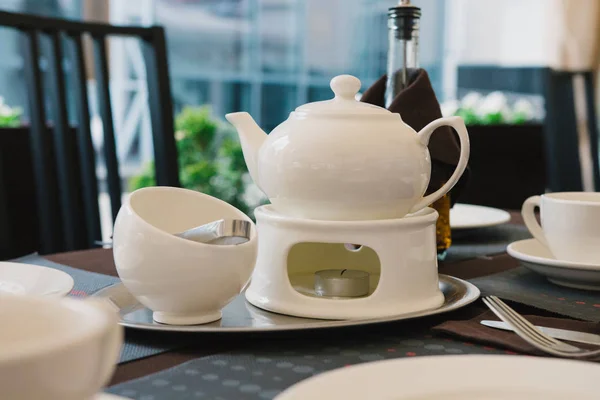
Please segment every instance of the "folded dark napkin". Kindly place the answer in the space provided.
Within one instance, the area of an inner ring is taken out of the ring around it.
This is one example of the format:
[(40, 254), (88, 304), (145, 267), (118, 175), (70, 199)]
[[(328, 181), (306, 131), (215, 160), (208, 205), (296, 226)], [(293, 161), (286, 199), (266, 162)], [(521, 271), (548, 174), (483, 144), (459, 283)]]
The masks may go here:
[[(426, 71), (422, 69), (410, 70), (408, 86), (399, 93), (388, 108), (389, 111), (400, 114), (404, 122), (418, 131), (434, 120), (442, 117), (440, 106)], [(428, 146), (432, 162), (432, 171), (427, 193), (433, 192), (449, 179), (459, 161), (460, 149), (458, 138), (452, 128), (445, 126), (437, 129), (431, 138)], [(360, 101), (384, 107), (384, 102), (387, 76), (385, 74), (363, 93)], [(454, 204), (470, 174), (468, 167), (461, 178), (452, 190), (451, 200)]]
[[(433, 332), (439, 332), (447, 334), (467, 342), (473, 342), (508, 349), (520, 353), (539, 355), (543, 354), (511, 331), (507, 331), (489, 327), (479, 324), (483, 320), (499, 320), (492, 311), (487, 311), (470, 320), (456, 321), (447, 321), (433, 328)], [(575, 320), (559, 318), (525, 315), (526, 319), (535, 325), (589, 333), (600, 334), (600, 324)], [(579, 343), (572, 343), (578, 347), (591, 349), (600, 348), (597, 346)]]

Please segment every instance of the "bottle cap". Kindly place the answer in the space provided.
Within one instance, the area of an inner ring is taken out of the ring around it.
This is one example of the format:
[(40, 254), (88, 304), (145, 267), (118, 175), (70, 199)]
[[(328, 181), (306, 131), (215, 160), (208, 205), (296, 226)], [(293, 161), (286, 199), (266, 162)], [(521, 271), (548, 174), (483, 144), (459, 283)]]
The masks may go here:
[(396, 39), (405, 40), (410, 40), (414, 38), (414, 33), (419, 31), (419, 21), (421, 14), (421, 9), (410, 3), (410, 0), (401, 0), (397, 6), (388, 9), (388, 28), (394, 31)]

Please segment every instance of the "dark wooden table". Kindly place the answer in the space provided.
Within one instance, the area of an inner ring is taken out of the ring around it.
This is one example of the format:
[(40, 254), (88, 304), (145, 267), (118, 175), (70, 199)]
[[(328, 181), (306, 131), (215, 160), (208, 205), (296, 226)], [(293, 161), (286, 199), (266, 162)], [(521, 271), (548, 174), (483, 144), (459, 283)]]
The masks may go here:
[[(258, 335), (245, 335), (243, 341), (239, 341), (239, 335), (233, 334), (198, 334), (197, 343), (193, 346), (118, 365), (110, 384), (113, 385), (163, 370), (196, 358), (240, 348), (260, 345), (261, 341), (272, 340), (283, 337), (289, 337), (290, 333), (274, 333)], [(500, 272), (517, 267), (518, 262), (506, 254), (503, 254), (484, 259), (474, 259), (450, 263), (440, 263), (439, 272), (464, 279), (468, 279)], [(111, 249), (95, 249), (91, 250), (57, 254), (46, 257), (52, 261), (84, 270), (110, 275), (117, 276)], [(340, 329), (352, 330), (352, 334), (359, 335), (363, 332), (376, 330), (419, 329), (426, 327), (432, 327), (447, 319), (466, 319), (471, 318), (484, 311), (485, 307), (478, 301), (472, 305), (448, 314), (411, 321), (402, 321), (372, 326)], [(511, 223), (521, 223), (520, 215), (512, 212), (513, 219)], [(314, 335), (315, 339), (320, 335), (327, 334), (320, 331), (314, 331), (302, 335)], [(127, 335), (136, 333), (128, 332)]]

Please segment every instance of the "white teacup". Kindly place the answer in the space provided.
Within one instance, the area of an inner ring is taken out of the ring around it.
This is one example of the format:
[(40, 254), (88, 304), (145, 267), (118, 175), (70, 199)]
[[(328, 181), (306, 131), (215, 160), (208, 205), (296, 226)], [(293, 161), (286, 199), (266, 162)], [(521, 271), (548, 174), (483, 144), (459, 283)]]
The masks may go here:
[[(560, 260), (600, 265), (600, 193), (588, 192), (562, 192), (530, 197), (524, 203), (522, 207), (522, 216), (527, 227), (533, 236), (550, 250), (554, 257)], [(537, 222), (534, 212), (536, 207), (540, 207), (541, 215), (541, 225)]]
[(117, 324), (117, 314), (106, 305), (96, 300), (52, 299), (10, 295), (0, 295), (0, 399), (39, 400), (80, 400), (93, 398), (108, 382), (113, 373), (119, 358), (123, 337), (123, 328)]
[[(137, 300), (153, 311), (153, 319), (160, 323), (176, 325), (189, 325), (209, 323), (221, 318), (221, 310), (238, 295), (249, 280), (255, 265), (257, 253), (257, 239), (256, 228), (251, 219), (239, 210), (224, 201), (192, 190), (170, 187), (149, 187), (133, 191), (125, 201), (116, 219), (113, 236), (113, 251), (116, 268), (122, 282)], [(202, 243), (179, 237), (173, 234), (222, 218), (247, 220), (251, 223), (251, 237), (247, 242), (236, 245), (218, 245)]]

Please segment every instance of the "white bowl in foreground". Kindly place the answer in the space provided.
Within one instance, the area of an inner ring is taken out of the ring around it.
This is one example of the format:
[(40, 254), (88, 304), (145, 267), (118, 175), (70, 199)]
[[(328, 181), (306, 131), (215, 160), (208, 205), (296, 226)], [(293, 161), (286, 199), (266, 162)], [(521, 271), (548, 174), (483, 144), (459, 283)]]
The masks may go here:
[(0, 399), (39, 400), (79, 400), (91, 398), (107, 384), (115, 369), (120, 353), (123, 337), (123, 328), (117, 324), (117, 315), (109, 307), (97, 300), (55, 299), (10, 295), (0, 295), (0, 318), (2, 325), (0, 332)]
[[(119, 276), (126, 287), (140, 302), (153, 311), (153, 317), (157, 322), (176, 325), (190, 325), (208, 323), (221, 318), (221, 310), (238, 295), (249, 280), (256, 260), (257, 244), (256, 228), (250, 218), (234, 207), (214, 197), (190, 190), (170, 187), (150, 187), (137, 190), (129, 195), (118, 214), (113, 232), (113, 250), (115, 263)], [(250, 241), (237, 245), (211, 245), (180, 238), (173, 234), (213, 221), (228, 218), (248, 220), (253, 224)]]

